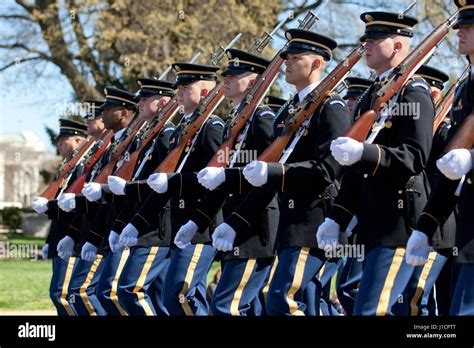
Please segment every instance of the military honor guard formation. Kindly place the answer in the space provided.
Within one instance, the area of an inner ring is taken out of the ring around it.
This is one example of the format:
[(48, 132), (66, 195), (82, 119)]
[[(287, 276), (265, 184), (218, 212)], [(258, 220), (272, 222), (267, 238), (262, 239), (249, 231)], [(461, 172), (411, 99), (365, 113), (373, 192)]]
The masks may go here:
[[(298, 27), (285, 31), (286, 43), (271, 61), (259, 55), (285, 20), (246, 50), (233, 48), (239, 36), (204, 63), (182, 62), (173, 63), (174, 79), (138, 77), (136, 92), (106, 87), (104, 100), (90, 100), (85, 123), (60, 118), (57, 148), (64, 160), (53, 182), (32, 204), (36, 212), (47, 215), (52, 223), (42, 257), (53, 260), (49, 295), (59, 315), (80, 316), (284, 316), (375, 316), (396, 315), (407, 316), (474, 315), (474, 73), (474, 0), (454, 0), (458, 10), (414, 46), (412, 42), (417, 19), (404, 13), (368, 12), (359, 15), (366, 27), (357, 47), (329, 72), (328, 65), (338, 44), (329, 37), (311, 30), (317, 16), (309, 11)], [(464, 72), (448, 87), (449, 74), (426, 64), (450, 30), (456, 30), (459, 56), (468, 61)], [(289, 101), (268, 94), (283, 66), (286, 82), (297, 90)], [(350, 76), (351, 69), (361, 60), (374, 73), (368, 78)], [(226, 98), (233, 107), (229, 114), (218, 116), (218, 107)], [(219, 72), (219, 62), (227, 58), (226, 70)]]

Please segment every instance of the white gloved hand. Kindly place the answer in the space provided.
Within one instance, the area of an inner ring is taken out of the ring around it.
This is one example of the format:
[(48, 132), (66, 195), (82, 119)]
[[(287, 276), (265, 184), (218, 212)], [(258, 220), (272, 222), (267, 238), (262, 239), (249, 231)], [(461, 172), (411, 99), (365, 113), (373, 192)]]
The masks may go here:
[(138, 231), (133, 224), (129, 223), (128, 223), (122, 231), (120, 235), (119, 243), (123, 246), (126, 247), (130, 247), (135, 246), (138, 242)]
[(39, 214), (45, 213), (48, 209), (48, 199), (47, 199), (43, 197), (34, 197), (33, 201), (32, 202), (32, 208)]
[(428, 242), (428, 238), (426, 234), (418, 230), (414, 230), (408, 240), (406, 248), (406, 262), (413, 266), (419, 266), (425, 264), (428, 258), (429, 253), (431, 249)]
[(147, 178), (147, 183), (150, 187), (153, 190), (158, 193), (163, 194), (161, 193), (166, 193), (168, 189), (168, 178), (166, 173), (155, 173), (151, 175), (150, 175), (148, 179)]
[(335, 250), (339, 244), (339, 240), (340, 228), (339, 224), (333, 220), (329, 218), (325, 218), (325, 220), (319, 227), (316, 234), (317, 243), (319, 248), (327, 251), (331, 250)]
[(455, 149), (450, 151), (435, 162), (438, 168), (448, 179), (455, 180), (461, 179), (461, 177), (469, 172), (472, 168), (472, 158), (469, 150), (465, 149)]
[(116, 232), (112, 230), (109, 235), (108, 239), (110, 248), (112, 252), (112, 253), (116, 253), (122, 251), (124, 248), (122, 244), (120, 242), (120, 235)]
[(267, 183), (268, 179), (268, 163), (261, 161), (253, 161), (246, 165), (243, 171), (243, 174), (246, 180), (253, 186), (259, 187)]
[(81, 259), (85, 261), (95, 261), (95, 260), (97, 257), (97, 247), (96, 247), (92, 244), (88, 242), (86, 242), (83, 246), (81, 252)]
[(109, 188), (114, 194), (119, 195), (125, 195), (125, 188), (127, 181), (117, 176), (113, 176), (111, 175), (109, 176), (108, 177), (108, 184)]
[(58, 256), (64, 260), (66, 260), (70, 257), (72, 256), (74, 247), (75, 244), (73, 239), (68, 236), (66, 236), (60, 240), (57, 246), (57, 248)]
[(222, 223), (217, 227), (212, 235), (212, 246), (218, 250), (226, 252), (232, 250), (234, 241), (236, 236), (236, 232), (231, 226), (226, 223)]
[(88, 200), (92, 202), (95, 201), (99, 200), (102, 196), (102, 189), (100, 184), (98, 183), (87, 183), (89, 184), (85, 184), (81, 192)]
[(49, 259), (48, 258), (49, 245), (50, 244), (46, 243), (41, 250), (41, 252), (43, 260)]
[(339, 137), (331, 142), (330, 148), (332, 155), (338, 163), (344, 166), (349, 166), (361, 160), (364, 148), (364, 144), (360, 142), (348, 137)]
[(190, 220), (180, 228), (175, 237), (174, 242), (177, 247), (181, 249), (185, 249), (187, 247), (191, 246), (191, 241), (197, 232), (198, 230), (198, 226), (191, 220)]
[(200, 171), (197, 175), (198, 182), (207, 189), (212, 191), (222, 184), (225, 180), (225, 168), (219, 167), (206, 167)]
[(58, 205), (60, 209), (66, 212), (70, 212), (75, 209), (76, 205), (75, 198), (75, 194), (73, 193), (62, 193), (58, 198)]

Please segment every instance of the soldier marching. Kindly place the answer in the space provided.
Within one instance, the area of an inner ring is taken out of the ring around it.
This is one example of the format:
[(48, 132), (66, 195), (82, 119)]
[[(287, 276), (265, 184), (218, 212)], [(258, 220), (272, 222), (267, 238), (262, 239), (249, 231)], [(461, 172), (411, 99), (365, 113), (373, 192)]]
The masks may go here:
[[(331, 71), (328, 67), (338, 43), (328, 36), (310, 30), (315, 16), (310, 12), (298, 27), (285, 31), (286, 45), (269, 61), (259, 54), (269, 40), (263, 40), (246, 50), (231, 48), (236, 40), (205, 64), (178, 62), (172, 65), (176, 81), (138, 77), (136, 93), (107, 86), (104, 100), (90, 100), (86, 123), (61, 119), (57, 147), (64, 160), (52, 185), (32, 202), (35, 211), (53, 220), (42, 256), (54, 261), (49, 295), (59, 315), (235, 316), (400, 315), (424, 316), (445, 315), (474, 315), (474, 148), (474, 117), (472, 113), (472, 66), (448, 89), (449, 72), (426, 65), (438, 43), (452, 28), (458, 35), (458, 53), (474, 61), (474, 0), (454, 0), (459, 11), (417, 44), (413, 44), (415, 17), (380, 11), (365, 12), (359, 16), (365, 27), (359, 46)], [(297, 91), (288, 101), (268, 94), (281, 67), (285, 67), (284, 79)], [(346, 76), (362, 57), (373, 77)], [(211, 298), (207, 297), (207, 280), (213, 265), (220, 269)], [(218, 106), (226, 98), (233, 108), (227, 115), (219, 112)], [(217, 63), (226, 55), (227, 67), (220, 73)], [(347, 91), (340, 97), (342, 85)]]

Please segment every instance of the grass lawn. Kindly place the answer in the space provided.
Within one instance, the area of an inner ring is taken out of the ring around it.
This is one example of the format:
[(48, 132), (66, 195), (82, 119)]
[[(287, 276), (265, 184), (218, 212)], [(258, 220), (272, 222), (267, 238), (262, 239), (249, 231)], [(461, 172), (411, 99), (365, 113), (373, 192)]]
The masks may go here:
[(51, 261), (42, 261), (44, 260), (32, 261), (29, 259), (15, 259), (6, 259), (0, 260), (0, 310), (54, 310), (54, 307), (49, 298), (49, 284), (51, 276)]

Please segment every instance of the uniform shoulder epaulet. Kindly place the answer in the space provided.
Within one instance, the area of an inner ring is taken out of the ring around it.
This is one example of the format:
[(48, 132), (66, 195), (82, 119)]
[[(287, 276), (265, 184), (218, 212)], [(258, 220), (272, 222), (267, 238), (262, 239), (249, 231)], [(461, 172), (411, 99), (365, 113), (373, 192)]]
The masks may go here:
[(407, 87), (414, 88), (421, 88), (429, 92), (430, 90), (429, 84), (426, 81), (423, 77), (417, 75), (413, 75), (410, 79), (408, 79), (403, 88), (401, 94), (403, 95)]
[(259, 117), (268, 116), (275, 117), (275, 113), (269, 106), (265, 105), (261, 105), (257, 108), (256, 113), (258, 116)]
[(209, 121), (211, 125), (215, 125), (223, 127), (225, 126), (224, 122), (220, 117), (216, 115), (212, 115), (209, 120)]
[(175, 127), (173, 123), (169, 122), (168, 122), (164, 125), (163, 129), (163, 133), (164, 132), (174, 131), (175, 129)]
[(339, 94), (333, 92), (329, 92), (325, 97), (324, 101), (323, 102), (323, 108), (326, 104), (330, 106), (336, 105), (339, 105), (343, 107), (346, 107), (346, 103), (344, 101), (339, 95)]

